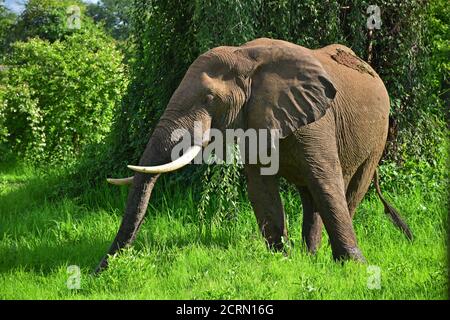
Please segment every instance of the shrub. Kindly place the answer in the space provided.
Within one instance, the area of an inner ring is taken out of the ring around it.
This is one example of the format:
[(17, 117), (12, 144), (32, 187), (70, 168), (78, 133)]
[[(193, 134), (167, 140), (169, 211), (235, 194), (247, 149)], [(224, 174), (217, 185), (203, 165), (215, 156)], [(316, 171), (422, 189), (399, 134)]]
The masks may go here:
[(9, 68), (2, 76), (0, 90), (0, 122), (2, 126), (0, 133), (0, 141), (14, 152), (34, 161), (62, 160), (80, 154), (87, 144), (100, 142), (110, 130), (115, 106), (121, 99), (126, 83), (125, 73), (121, 53), (116, 49), (113, 41), (99, 30), (91, 29), (69, 35), (62, 41), (58, 40), (51, 42), (37, 38), (32, 39), (27, 42), (16, 42), (12, 47), (12, 51), (7, 60)]

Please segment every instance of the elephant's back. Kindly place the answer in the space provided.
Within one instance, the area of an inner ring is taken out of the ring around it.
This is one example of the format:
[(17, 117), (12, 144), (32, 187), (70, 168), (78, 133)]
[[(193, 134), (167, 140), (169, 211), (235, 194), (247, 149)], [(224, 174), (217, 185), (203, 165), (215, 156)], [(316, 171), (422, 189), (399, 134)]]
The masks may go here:
[(351, 175), (356, 168), (370, 156), (381, 155), (385, 146), (388, 129), (390, 104), (388, 94), (383, 82), (377, 73), (365, 62), (354, 54), (352, 50), (342, 45), (335, 44), (313, 51), (315, 56), (321, 63), (334, 83), (337, 93), (331, 107), (336, 123), (336, 133), (341, 162), (345, 174)]
[(349, 103), (356, 102), (360, 105), (370, 104), (373, 111), (379, 108), (379, 112), (389, 114), (389, 97), (383, 82), (377, 73), (371, 66), (356, 55), (351, 49), (339, 44), (333, 44), (317, 50), (312, 50), (313, 54), (320, 62), (331, 78), (337, 90), (345, 97), (356, 99), (356, 101), (348, 101)]

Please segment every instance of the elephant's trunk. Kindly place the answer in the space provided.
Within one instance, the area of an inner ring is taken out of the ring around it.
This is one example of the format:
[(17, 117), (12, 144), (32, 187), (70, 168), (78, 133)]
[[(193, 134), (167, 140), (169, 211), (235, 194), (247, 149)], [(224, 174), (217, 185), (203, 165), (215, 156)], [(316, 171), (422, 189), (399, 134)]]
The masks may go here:
[[(111, 255), (115, 254), (119, 250), (128, 246), (133, 242), (142, 223), (143, 222), (152, 190), (159, 175), (136, 174), (133, 183), (133, 185), (129, 193), (125, 214), (117, 234), (109, 249), (108, 254)], [(107, 255), (101, 261), (95, 272), (97, 273), (107, 267)]]
[[(108, 254), (103, 258), (95, 271), (96, 274), (108, 266), (108, 255), (113, 255), (121, 249), (131, 245), (137, 234), (144, 219), (153, 188), (160, 174), (158, 173), (148, 173), (136, 172), (135, 176), (124, 179), (120, 182), (132, 183), (128, 197), (126, 209), (123, 219), (118, 232), (109, 250)], [(171, 141), (171, 134), (174, 124), (172, 120), (172, 126), (165, 121), (160, 121), (151, 138), (139, 163), (139, 167), (150, 167), (161, 166), (171, 162), (171, 152), (177, 141)], [(197, 154), (200, 149), (195, 148), (190, 152), (187, 151), (190, 155)], [(208, 127), (204, 129), (209, 129), (209, 125)]]
[[(151, 174), (137, 173), (131, 178), (125, 178), (132, 184), (128, 195), (127, 204), (124, 216), (117, 234), (109, 249), (108, 254), (101, 261), (95, 271), (96, 274), (106, 268), (108, 264), (108, 255), (112, 255), (121, 249), (131, 245), (135, 238), (144, 219), (152, 191), (159, 174)], [(165, 149), (172, 146), (165, 141), (171, 140), (167, 135), (168, 129), (158, 126), (155, 130), (139, 162), (140, 166), (159, 165), (170, 160), (170, 151)], [(163, 148), (164, 144), (169, 147)]]

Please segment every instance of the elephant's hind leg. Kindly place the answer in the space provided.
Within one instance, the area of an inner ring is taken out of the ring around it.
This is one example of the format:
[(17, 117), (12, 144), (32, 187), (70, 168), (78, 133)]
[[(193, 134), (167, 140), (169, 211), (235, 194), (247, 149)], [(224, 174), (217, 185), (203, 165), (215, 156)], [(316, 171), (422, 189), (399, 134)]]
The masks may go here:
[(287, 239), (287, 232), (285, 224), (285, 215), (279, 191), (279, 186), (278, 177), (274, 176), (265, 176), (260, 174), (260, 167), (253, 165), (246, 165), (245, 169), (247, 177), (247, 186), (249, 198), (255, 213), (260, 230), (266, 240), (269, 247), (278, 250), (283, 250), (283, 238)]
[(299, 143), (302, 150), (300, 161), (302, 167), (302, 171), (305, 175), (307, 187), (310, 191), (315, 203), (317, 204), (320, 215), (330, 239), (333, 255), (336, 260), (347, 259), (352, 259), (362, 261), (366, 261), (358, 247), (356, 237), (349, 212), (345, 194), (345, 186), (335, 138), (325, 130), (321, 130), (323, 126), (312, 126), (306, 131), (298, 132)]
[(303, 211), (302, 239), (310, 253), (315, 254), (319, 248), (321, 244), (322, 236), (322, 228), (323, 224), (320, 215), (310, 192), (307, 187), (297, 187), (300, 194), (302, 203)]

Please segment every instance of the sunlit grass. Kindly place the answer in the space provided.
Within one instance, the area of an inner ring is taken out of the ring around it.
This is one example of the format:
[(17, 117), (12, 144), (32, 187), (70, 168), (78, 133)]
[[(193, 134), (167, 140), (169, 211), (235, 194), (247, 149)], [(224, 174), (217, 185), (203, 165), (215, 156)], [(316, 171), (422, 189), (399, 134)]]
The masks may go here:
[[(322, 247), (316, 257), (305, 253), (300, 241), (301, 219), (301, 202), (293, 191), (284, 191), (283, 196), (288, 221), (291, 243), (288, 257), (267, 251), (258, 230), (252, 210), (244, 196), (237, 221), (214, 225), (211, 229), (202, 228), (197, 213), (198, 198), (193, 187), (188, 189), (160, 183), (154, 193), (147, 218), (133, 248), (112, 259), (110, 268), (99, 276), (91, 276), (91, 272), (108, 248), (117, 230), (126, 200), (127, 188), (106, 185), (90, 188), (86, 186), (81, 194), (73, 195), (62, 188), (59, 174), (45, 174), (41, 171), (4, 164), (0, 168), (0, 299), (445, 299), (447, 294), (446, 233), (447, 220), (446, 193), (415, 188), (403, 194), (386, 194), (408, 222), (416, 238), (412, 244), (398, 231), (384, 214), (381, 203), (370, 192), (359, 208), (354, 222), (360, 246), (368, 261), (367, 265), (352, 263), (340, 264), (333, 262), (326, 234)], [(81, 268), (81, 289), (69, 290), (66, 285), (69, 275), (66, 268), (74, 264)], [(369, 289), (368, 284), (371, 280), (370, 265), (379, 266), (381, 273), (381, 289)]]

